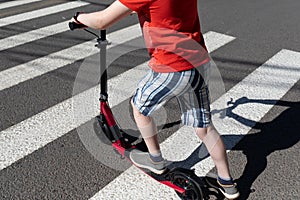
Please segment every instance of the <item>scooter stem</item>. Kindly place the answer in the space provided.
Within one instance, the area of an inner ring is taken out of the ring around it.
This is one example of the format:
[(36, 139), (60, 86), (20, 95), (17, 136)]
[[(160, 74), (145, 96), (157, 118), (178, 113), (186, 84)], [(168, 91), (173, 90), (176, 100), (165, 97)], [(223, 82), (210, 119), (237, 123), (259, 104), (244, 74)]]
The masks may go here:
[(97, 39), (98, 44), (97, 45), (100, 50), (100, 75), (101, 73), (100, 82), (100, 101), (107, 101), (108, 96), (107, 91), (107, 79), (106, 60), (106, 53), (108, 42), (106, 39), (106, 30), (101, 30), (100, 33), (100, 37), (101, 38)]

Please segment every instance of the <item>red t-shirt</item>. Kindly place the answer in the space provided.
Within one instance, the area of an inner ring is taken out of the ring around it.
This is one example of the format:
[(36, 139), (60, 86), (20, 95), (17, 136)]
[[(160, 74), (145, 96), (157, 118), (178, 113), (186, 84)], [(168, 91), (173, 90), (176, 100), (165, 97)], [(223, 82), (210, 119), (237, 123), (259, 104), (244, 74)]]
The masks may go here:
[(155, 72), (171, 72), (188, 70), (199, 66), (209, 61), (209, 56), (207, 52), (202, 33), (200, 30), (200, 23), (197, 10), (197, 0), (118, 0), (123, 4), (130, 9), (137, 12), (142, 29), (146, 45), (147, 48), (151, 57), (149, 65)]

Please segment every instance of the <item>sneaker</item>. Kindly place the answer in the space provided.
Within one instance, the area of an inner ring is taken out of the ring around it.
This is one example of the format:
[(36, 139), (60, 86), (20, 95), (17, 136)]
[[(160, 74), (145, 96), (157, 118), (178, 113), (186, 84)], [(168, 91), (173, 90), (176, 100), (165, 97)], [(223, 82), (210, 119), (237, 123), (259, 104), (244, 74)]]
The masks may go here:
[(240, 194), (239, 193), (237, 189), (237, 184), (232, 182), (232, 184), (222, 184), (218, 181), (218, 177), (216, 174), (212, 173), (208, 173), (205, 177), (205, 179), (209, 186), (218, 190), (228, 199), (234, 199), (238, 198)]
[(160, 162), (154, 162), (150, 157), (149, 153), (140, 151), (135, 149), (130, 152), (130, 156), (129, 156), (134, 165), (141, 168), (147, 169), (157, 174), (163, 174), (166, 170), (166, 164), (165, 160), (164, 160)]
[(235, 183), (229, 185), (225, 185), (220, 183), (218, 179), (217, 182), (219, 185), (220, 186), (219, 189), (227, 199), (234, 199), (238, 198), (240, 194), (239, 193), (236, 187), (238, 185)]

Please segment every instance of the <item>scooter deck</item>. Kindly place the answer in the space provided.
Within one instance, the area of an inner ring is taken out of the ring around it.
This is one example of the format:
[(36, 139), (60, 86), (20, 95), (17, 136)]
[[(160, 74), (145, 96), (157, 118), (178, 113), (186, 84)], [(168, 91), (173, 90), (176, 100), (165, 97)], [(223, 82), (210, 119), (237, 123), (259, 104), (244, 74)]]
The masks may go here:
[[(159, 175), (152, 172), (146, 169), (137, 167), (152, 178), (161, 183), (167, 186), (172, 188), (178, 192), (181, 193), (185, 192), (185, 190), (184, 189), (179, 187), (171, 182), (169, 177), (172, 170), (168, 169), (162, 174)], [(125, 158), (126, 158), (130, 161), (129, 155), (131, 150), (136, 149), (135, 145), (133, 148), (125, 149), (122, 147), (117, 144), (119, 143), (113, 143), (112, 145), (116, 150), (119, 153)], [(143, 145), (142, 143), (141, 145)]]
[[(201, 188), (203, 199), (206, 200), (210, 199), (210, 196), (214, 196), (213, 200), (214, 199), (220, 200), (224, 200), (225, 198), (221, 192), (220, 193), (216, 177), (212, 176), (213, 175), (202, 177), (196, 177), (193, 170), (182, 168), (167, 169), (163, 174), (156, 174), (146, 169), (137, 167), (139, 168), (139, 169), (148, 175), (155, 180), (165, 185), (174, 189), (177, 193), (181, 193), (182, 194), (186, 192), (187, 191), (183, 188), (178, 186), (172, 183), (172, 177), (173, 173), (182, 173), (193, 176), (195, 180), (199, 185)], [(113, 143), (112, 145), (118, 153), (120, 153), (123, 157), (128, 159), (130, 161), (129, 155), (131, 150), (133, 149), (137, 149), (141, 150), (146, 151), (146, 149), (145, 145), (142, 141), (141, 144), (138, 144), (132, 148), (126, 149), (118, 145), (118, 143)]]

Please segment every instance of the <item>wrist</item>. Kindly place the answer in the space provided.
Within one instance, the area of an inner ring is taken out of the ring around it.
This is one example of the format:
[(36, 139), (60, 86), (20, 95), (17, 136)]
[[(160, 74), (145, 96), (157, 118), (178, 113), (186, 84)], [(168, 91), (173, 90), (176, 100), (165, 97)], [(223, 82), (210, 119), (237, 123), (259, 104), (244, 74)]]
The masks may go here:
[(76, 13), (73, 18), (74, 18), (75, 22), (79, 24), (83, 24), (82, 21), (82, 15), (85, 13), (80, 12), (76, 12)]

